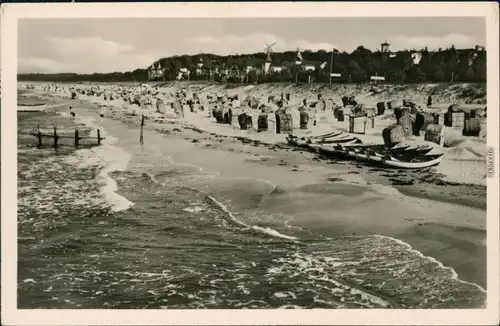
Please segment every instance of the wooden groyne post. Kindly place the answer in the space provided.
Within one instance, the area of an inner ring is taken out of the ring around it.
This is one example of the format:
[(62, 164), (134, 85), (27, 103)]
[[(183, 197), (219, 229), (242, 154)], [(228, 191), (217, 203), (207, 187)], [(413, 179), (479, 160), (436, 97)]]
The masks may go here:
[(38, 143), (37, 147), (40, 148), (42, 147), (42, 135), (40, 130), (40, 126), (38, 123), (37, 133)]
[(79, 146), (79, 142), (80, 136), (79, 138), (79, 133), (78, 129), (75, 129), (75, 136), (74, 141), (75, 147), (78, 147)]
[(92, 141), (97, 139), (97, 144), (86, 144), (89, 146), (93, 146), (100, 145), (105, 138), (101, 136), (101, 132), (100, 129), (97, 129), (97, 137), (81, 137), (79, 134), (79, 130), (75, 128), (74, 136), (66, 135), (58, 135), (57, 127), (53, 126), (53, 134), (42, 134), (41, 130), (39, 124), (36, 132), (31, 132), (30, 134), (38, 138), (37, 147), (42, 148), (43, 147), (42, 138), (45, 137), (53, 138), (53, 143), (49, 145), (55, 149), (56, 149), (60, 146), (59, 141), (61, 139), (74, 139), (74, 145), (77, 149), (80, 145), (80, 139), (87, 139)]
[(144, 142), (143, 133), (143, 129), (144, 125), (145, 117), (143, 114), (141, 118), (140, 136), (140, 143), (142, 146)]
[(54, 131), (54, 147), (56, 150), (58, 146), (58, 142), (59, 136), (57, 134), (57, 130), (55, 126), (53, 127)]

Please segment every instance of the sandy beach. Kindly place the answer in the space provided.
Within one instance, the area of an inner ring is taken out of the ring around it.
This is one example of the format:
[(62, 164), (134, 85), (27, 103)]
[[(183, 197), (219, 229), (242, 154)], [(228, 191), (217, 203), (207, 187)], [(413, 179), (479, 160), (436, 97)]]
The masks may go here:
[[(497, 136), (498, 82), (492, 59), (497, 57), (498, 20), (491, 6), (425, 5), (363, 6), (364, 13), (349, 4), (230, 4), (226, 6), (178, 2), (172, 5), (82, 6), (71, 11), (49, 6), (12, 6), (5, 13), (5, 30), (14, 31), (1, 55), (16, 66), (4, 66), (4, 105), (17, 100), (16, 118), (4, 107), (4, 151), (17, 146), (15, 175), (6, 168), (4, 200), (17, 205), (4, 205), (4, 220), (5, 241), (15, 237), (14, 255), (5, 255), (5, 286), (1, 294), (15, 299), (1, 311), (10, 324), (51, 323), (131, 323), (208, 323), (222, 311), (230, 324), (385, 323), (433, 324), (438, 323), (486, 324), (496, 321), (496, 223), (487, 217), (494, 207), (497, 146), (491, 142)], [(9, 144), (10, 119), (17, 126), (17, 144)], [(10, 82), (17, 86), (17, 94), (6, 88)], [(15, 195), (9, 190), (11, 182), (17, 183)]]
[[(205, 171), (216, 172), (224, 178), (263, 180), (272, 185), (269, 199), (263, 202), (258, 209), (270, 215), (293, 216), (293, 226), (330, 239), (372, 235), (385, 236), (402, 241), (426, 257), (431, 257), (446, 267), (452, 267), (459, 279), (486, 288), (486, 232), (485, 139), (467, 139), (450, 129), (447, 139), (458, 145), (434, 149), (445, 153), (442, 163), (436, 168), (408, 172), (368, 166), (359, 162), (329, 158), (287, 145), (283, 135), (240, 130), (237, 126), (216, 124), (208, 109), (195, 115), (187, 113), (184, 119), (168, 118), (155, 122), (154, 103), (145, 108), (136, 108), (137, 113), (149, 116), (145, 124), (144, 147), (154, 146), (166, 151), (175, 162), (199, 167)], [(36, 96), (45, 100), (57, 112), (64, 117), (68, 117), (68, 107), (72, 106), (77, 113), (77, 121), (84, 123), (90, 119), (97, 119), (93, 124), (100, 126), (97, 117), (100, 107), (106, 107), (106, 116), (101, 128), (118, 139), (116, 146), (126, 149), (126, 143), (121, 143), (121, 135), (130, 134), (139, 139), (140, 115), (130, 116), (130, 105), (121, 100), (105, 101), (100, 97), (82, 95), (77, 99), (71, 100), (68, 93), (45, 93), (37, 91)], [(373, 89), (341, 86), (318, 89), (290, 86), (260, 85), (228, 91), (240, 94), (244, 92), (263, 99), (269, 95), (292, 90), (292, 106), (318, 92), (338, 103), (344, 94), (355, 95), (361, 102), (373, 104), (381, 100), (409, 98), (417, 103), (422, 103), (430, 85), (406, 87), (381, 87), (376, 96), (371, 96)], [(193, 88), (202, 93), (218, 94), (223, 86), (173, 83), (161, 86), (159, 90), (168, 93), (175, 89)], [(380, 129), (392, 122), (381, 118), (376, 121), (376, 127), (359, 136), (365, 143), (381, 143)], [(316, 129), (304, 131), (298, 130), (297, 135), (320, 133), (332, 127), (338, 130), (346, 130), (347, 123), (339, 124), (325, 119)], [(436, 102), (460, 101), (458, 88), (462, 85), (443, 88), (443, 95)], [(409, 137), (408, 143), (424, 143), (423, 138)], [(242, 212), (247, 204), (234, 204)], [(467, 104), (476, 109), (485, 104)], [(119, 185), (116, 193), (123, 195)], [(461, 99), (465, 107), (467, 99)]]

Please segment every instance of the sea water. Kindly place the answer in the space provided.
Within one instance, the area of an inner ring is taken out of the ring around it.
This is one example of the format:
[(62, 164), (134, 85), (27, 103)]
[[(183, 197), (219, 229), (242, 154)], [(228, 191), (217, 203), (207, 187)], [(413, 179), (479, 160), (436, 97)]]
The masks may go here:
[(368, 308), (470, 308), (483, 306), (486, 292), (479, 286), (459, 280), (455, 272), (434, 259), (423, 255), (400, 240), (378, 235), (360, 236), (331, 236), (314, 222), (330, 218), (332, 214), (351, 214), (335, 209), (337, 202), (353, 203), (360, 198), (371, 199), (376, 210), (376, 200), (352, 187), (350, 197), (325, 192), (325, 186), (311, 185), (311, 178), (290, 180), (284, 175), (281, 179), (272, 169), (245, 165), (235, 157), (212, 150), (201, 150), (189, 142), (153, 132), (145, 132), (145, 145), (138, 144), (138, 128), (107, 120), (103, 127), (96, 118), (84, 118), (86, 124), (100, 129), (106, 139), (103, 146), (78, 150), (69, 155), (41, 156), (28, 149), (18, 153), (18, 199), (19, 243), (18, 308)]

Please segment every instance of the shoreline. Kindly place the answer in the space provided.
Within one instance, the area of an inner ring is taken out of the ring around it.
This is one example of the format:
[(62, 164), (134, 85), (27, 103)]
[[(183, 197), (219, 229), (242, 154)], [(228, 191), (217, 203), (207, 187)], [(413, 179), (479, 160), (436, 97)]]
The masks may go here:
[[(336, 160), (322, 157), (318, 154), (308, 152), (307, 149), (296, 148), (289, 145), (284, 141), (284, 135), (276, 135), (269, 141), (269, 134), (262, 135), (257, 133), (243, 133), (233, 127), (222, 129), (214, 130), (206, 125), (202, 125), (184, 120), (166, 119), (162, 122), (156, 122), (146, 118), (145, 130), (154, 130), (161, 133), (167, 133), (172, 137), (183, 138), (197, 143), (204, 142), (206, 147), (215, 147), (231, 152), (238, 152), (238, 148), (249, 146), (262, 149), (274, 155), (286, 152), (299, 152), (300, 156), (294, 155), (293, 160), (300, 164), (310, 164), (329, 167), (333, 164), (349, 168), (351, 173), (361, 175), (373, 183), (390, 186), (407, 195), (417, 198), (426, 198), (436, 201), (449, 203), (486, 210), (486, 185), (456, 182), (446, 180), (446, 176), (439, 173), (422, 175), (410, 170), (404, 172), (410, 176), (403, 176), (396, 173), (392, 175), (390, 169), (380, 173), (382, 169), (366, 165), (362, 165), (352, 161)], [(109, 106), (111, 113), (108, 117), (125, 124), (139, 124), (139, 116), (124, 115), (124, 111)], [(87, 99), (83, 99), (74, 101), (56, 96), (58, 104), (52, 104), (50, 110), (59, 111), (58, 107), (63, 107), (71, 103), (86, 103), (96, 109), (105, 105), (93, 102)], [(246, 148), (242, 152), (254, 152)], [(217, 128), (222, 126), (214, 124)], [(421, 187), (426, 187), (425, 192)], [(431, 177), (430, 181), (425, 179)]]
[[(433, 257), (446, 266), (452, 267), (462, 281), (475, 283), (486, 289), (486, 252), (485, 241), (486, 231), (480, 227), (464, 227), (453, 223), (449, 225), (433, 221), (414, 219), (410, 221), (399, 221), (404, 226), (390, 227), (384, 230), (388, 225), (380, 225), (374, 229), (371, 224), (368, 228), (361, 225), (346, 226), (346, 220), (340, 221), (335, 219), (329, 222), (332, 228), (337, 228), (331, 234), (350, 235), (352, 231), (357, 235), (369, 235), (375, 233), (395, 238), (403, 241), (426, 256)], [(335, 175), (336, 169), (332, 169), (332, 163), (319, 161), (314, 154), (294, 149), (284, 145), (269, 144), (265, 145), (258, 141), (249, 141), (242, 137), (223, 136), (178, 122), (169, 121), (163, 124), (147, 122), (144, 129), (164, 134), (168, 137), (172, 137), (193, 143), (197, 146), (225, 152), (230, 155), (235, 154), (241, 154), (255, 157), (249, 162), (259, 165), (264, 169), (268, 166), (280, 166), (300, 172), (303, 166), (314, 166), (322, 168), (330, 168)], [(478, 200), (464, 201), (465, 195), (462, 197), (449, 195), (457, 191), (451, 187), (468, 188), (468, 185), (446, 185), (436, 186), (436, 194), (442, 193), (441, 196), (435, 197), (429, 193), (422, 193), (414, 185), (406, 186), (394, 186), (380, 181), (383, 176), (368, 177), (369, 183), (377, 183), (397, 189), (402, 195), (409, 194), (413, 199), (428, 198), (435, 202), (459, 204), (464, 206), (483, 209)], [(335, 162), (334, 165), (339, 167), (344, 173), (362, 177), (369, 176), (370, 172), (348, 163)], [(121, 123), (138, 125), (140, 118), (136, 116), (131, 120), (118, 112), (111, 114), (110, 118)], [(86, 102), (85, 107), (95, 108), (96, 114), (99, 104)], [(69, 99), (57, 99), (58, 102), (74, 103)]]
[[(203, 143), (207, 147), (215, 148), (232, 152), (238, 152), (241, 146), (247, 147), (242, 152), (252, 153), (260, 151), (247, 148), (250, 147), (263, 149), (267, 154), (278, 155), (282, 153), (290, 153), (293, 157), (286, 156), (279, 160), (290, 159), (295, 162), (294, 167), (301, 164), (310, 164), (329, 168), (333, 165), (340, 165), (349, 169), (351, 174), (357, 174), (365, 178), (370, 182), (392, 187), (405, 195), (417, 198), (424, 198), (440, 202), (449, 203), (486, 210), (486, 186), (481, 185), (446, 181), (437, 176), (429, 180), (425, 180), (430, 174), (422, 175), (409, 171), (410, 177), (396, 174), (392, 176), (385, 173), (376, 173), (383, 172), (379, 168), (361, 164), (351, 161), (337, 161), (327, 158), (323, 158), (318, 154), (308, 152), (307, 149), (298, 149), (287, 144), (283, 143), (268, 142), (258, 139), (258, 134), (249, 136), (245, 135), (234, 136), (202, 129), (198, 126), (181, 121), (169, 121), (165, 123), (150, 123), (146, 120), (145, 129), (153, 130), (157, 132), (167, 134), (171, 137), (181, 138), (198, 143)], [(126, 124), (135, 123), (125, 118), (114, 115), (110, 118)], [(269, 164), (269, 160), (265, 160), (263, 165)], [(412, 184), (403, 184), (410, 180)], [(418, 187), (426, 187), (425, 191)], [(301, 156), (295, 155), (295, 151)], [(278, 137), (284, 138), (283, 134)]]

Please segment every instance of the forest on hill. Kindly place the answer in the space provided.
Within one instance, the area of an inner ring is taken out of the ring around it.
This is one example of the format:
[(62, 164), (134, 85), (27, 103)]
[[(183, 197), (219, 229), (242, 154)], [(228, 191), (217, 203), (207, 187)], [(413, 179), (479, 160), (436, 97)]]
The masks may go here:
[[(329, 82), (331, 72), (341, 74), (341, 77), (335, 77), (332, 81), (336, 83), (341, 82), (362, 83), (369, 82), (371, 76), (384, 76), (386, 83), (465, 82), (486, 82), (486, 52), (483, 48), (459, 49), (452, 47), (435, 51), (421, 50), (408, 50), (391, 53), (370, 50), (360, 46), (351, 53), (343, 52), (312, 51), (306, 50), (302, 52), (303, 65), (296, 65), (297, 51), (277, 52), (271, 53), (272, 65), (285, 68), (265, 75), (259, 72), (267, 57), (266, 53), (261, 53), (221, 56), (209, 54), (185, 55), (161, 58), (150, 66), (161, 66), (164, 74), (159, 80), (169, 81), (177, 78), (181, 70), (189, 70), (189, 80), (211, 80), (217, 82), (235, 82), (254, 83), (277, 82), (306, 82), (310, 80), (317, 82)], [(149, 80), (148, 67), (124, 72), (83, 74), (70, 73), (48, 74), (18, 74), (18, 81), (75, 82), (144, 82)], [(316, 67), (313, 71), (305, 71), (303, 67), (305, 64)], [(415, 53), (420, 55), (415, 60)], [(247, 72), (248, 67), (255, 67)]]

